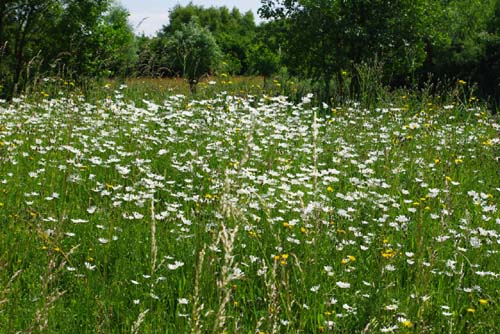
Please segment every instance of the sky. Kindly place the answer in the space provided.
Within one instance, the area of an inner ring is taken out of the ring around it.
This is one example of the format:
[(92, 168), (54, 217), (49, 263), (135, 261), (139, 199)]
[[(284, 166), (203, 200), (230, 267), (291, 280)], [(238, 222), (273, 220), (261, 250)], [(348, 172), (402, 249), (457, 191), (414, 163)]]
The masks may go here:
[(201, 5), (205, 7), (209, 7), (213, 6), (218, 7), (225, 6), (231, 9), (236, 6), (241, 12), (245, 12), (249, 10), (253, 11), (255, 16), (256, 22), (260, 22), (257, 11), (261, 4), (261, 0), (196, 0), (117, 0), (130, 12), (129, 20), (135, 30), (138, 34), (144, 33), (145, 35), (152, 36), (164, 25), (168, 23), (168, 14), (170, 9), (177, 5), (185, 6), (191, 2), (196, 5)]

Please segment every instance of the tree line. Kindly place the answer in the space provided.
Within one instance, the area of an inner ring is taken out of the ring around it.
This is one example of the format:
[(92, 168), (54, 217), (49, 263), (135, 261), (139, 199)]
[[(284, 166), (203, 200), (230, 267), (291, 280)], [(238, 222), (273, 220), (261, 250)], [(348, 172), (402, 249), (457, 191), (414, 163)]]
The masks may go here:
[(45, 76), (56, 76), (77, 79), (100, 77), (121, 72), (132, 66), (135, 60), (136, 46), (132, 29), (127, 23), (128, 11), (108, 0), (0, 0), (0, 97), (11, 97), (23, 92), (27, 84), (40, 80)]
[(135, 36), (127, 18), (127, 10), (111, 0), (0, 0), (0, 96), (5, 97), (18, 95), (29, 84), (46, 76), (60, 76), (78, 81), (99, 77), (185, 77), (193, 91), (203, 76), (217, 74), (270, 76), (282, 72), (317, 83), (318, 91), (324, 101), (329, 99), (333, 83), (353, 90), (360, 89), (360, 68), (375, 68), (378, 72), (377, 80), (390, 87), (407, 86), (415, 87), (429, 81), (451, 82), (461, 80), (477, 84), (481, 93), (498, 100), (500, 93), (500, 0), (402, 0), (398, 1), (376, 0), (345, 1), (341, 0), (263, 0), (258, 13), (265, 20), (257, 25), (252, 12), (242, 13), (237, 8), (196, 6), (192, 4), (172, 8), (169, 13), (169, 20), (155, 36)]

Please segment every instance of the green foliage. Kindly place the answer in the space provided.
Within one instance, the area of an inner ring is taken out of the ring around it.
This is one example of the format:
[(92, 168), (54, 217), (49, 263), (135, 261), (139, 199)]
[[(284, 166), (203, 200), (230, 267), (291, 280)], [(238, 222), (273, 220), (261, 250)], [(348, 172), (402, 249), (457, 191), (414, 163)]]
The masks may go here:
[(201, 77), (212, 73), (218, 64), (220, 57), (220, 50), (212, 35), (208, 29), (202, 27), (194, 20), (187, 24), (182, 24), (179, 30), (175, 31), (166, 41), (165, 46), (165, 52), (169, 55), (170, 71), (181, 75), (188, 80), (193, 93), (195, 88)]
[(123, 8), (115, 5), (109, 0), (14, 0), (0, 2), (0, 75), (0, 82), (4, 87), (0, 94), (5, 97), (11, 97), (21, 92), (31, 84), (36, 83), (42, 76), (53, 75), (76, 78), (81, 81), (94, 76), (126, 74), (134, 61), (135, 55), (132, 29), (127, 22), (128, 12)]
[(100, 45), (104, 54), (100, 56), (106, 60), (103, 65), (106, 71), (112, 76), (124, 76), (129, 75), (137, 60), (137, 48), (136, 41), (134, 36), (133, 29), (128, 22), (128, 18), (129, 14), (127, 10), (120, 6), (116, 5), (111, 7), (107, 14), (104, 16), (102, 21), (97, 30), (97, 35), (101, 37)]
[(281, 21), (271, 21), (267, 22), (263, 22), (256, 30), (256, 35), (252, 44), (250, 59), (250, 72), (254, 74), (258, 74), (263, 76), (265, 80), (269, 77), (277, 72), (282, 62), (281, 55), (281, 43), (285, 36), (283, 33), (284, 29)]
[(477, 1), (453, 0), (447, 2), (437, 18), (440, 24), (437, 28), (438, 33), (446, 39), (446, 43), (436, 44), (428, 47), (428, 57), (422, 72), (426, 74), (431, 73), (438, 79), (443, 80), (449, 79), (453, 81), (462, 80), (479, 84), (480, 92), (491, 96), (498, 95), (498, 86), (500, 82), (498, 59), (498, 48), (499, 32), (497, 28), (498, 13), (495, 9), (499, 5), (497, 0)]
[(481, 88), (487, 92), (485, 93), (492, 97), (496, 105), (494, 106), (498, 109), (500, 109), (500, 0), (496, 0), (493, 12), (493, 14), (489, 20), (487, 29), (488, 33), (485, 47), (485, 51), (481, 65), (481, 72), (484, 76)]
[(109, 7), (109, 1), (99, 0), (86, 0), (82, 1), (68, 0), (60, 4), (60, 14), (54, 18), (54, 25), (50, 31), (47, 49), (48, 54), (47, 61), (56, 62), (60, 70), (65, 74), (75, 76), (80, 75), (89, 76), (93, 76), (101, 74), (104, 58), (102, 52), (103, 43), (101, 41), (102, 37), (97, 34), (98, 29), (100, 28), (101, 18)]
[(423, 36), (426, 28), (423, 13), (425, 7), (423, 1), (400, 1), (394, 2), (369, 0), (352, 2), (324, 0), (320, 1), (269, 1), (263, 1), (263, 6), (260, 11), (263, 17), (285, 21), (287, 34), (284, 56), (286, 65), (297, 73), (325, 82), (325, 94), (328, 89), (329, 81), (344, 70), (352, 70), (355, 65), (376, 58), (383, 59), (385, 75), (388, 81), (403, 76), (417, 68), (425, 59)]
[[(448, 82), (452, 88), (458, 80), (464, 80), (472, 87), (477, 85), (479, 94), (500, 103), (500, 0), (395, 1), (377, 0), (348, 1), (332, 0), (263, 0), (260, 14), (266, 21), (256, 26), (252, 12), (242, 13), (237, 8), (197, 6), (191, 3), (186, 6), (177, 5), (170, 12), (168, 24), (154, 37), (134, 36), (132, 27), (127, 22), (128, 12), (111, 0), (5, 0), (0, 2), (0, 98), (12, 97), (30, 89), (41, 82), (42, 77), (56, 76), (84, 82), (91, 78), (139, 76), (159, 77), (185, 75), (193, 83), (199, 80), (198, 75), (215, 72), (213, 64), (204, 67), (201, 74), (185, 66), (191, 56), (183, 60), (173, 43), (192, 21), (209, 31), (219, 49), (220, 73), (231, 75), (257, 74), (269, 78), (285, 67), (290, 77), (303, 79), (304, 87), (311, 87), (319, 100), (329, 102), (334, 95), (337, 100), (346, 101), (352, 99), (373, 101), (373, 92), (390, 87), (424, 86), (429, 81), (436, 87)], [(379, 82), (370, 84), (361, 73), (376, 73)]]
[[(0, 105), (0, 333), (287, 333), (291, 334), (366, 333), (496, 333), (499, 316), (499, 218), (498, 122), (475, 104), (457, 104), (450, 95), (441, 98), (456, 103), (446, 105), (420, 96), (401, 94), (373, 109), (336, 105), (321, 112), (305, 99), (295, 104), (282, 97), (264, 96), (236, 97), (222, 84), (206, 98), (194, 100), (166, 88), (150, 90), (140, 78), (136, 86), (96, 85), (92, 91), (102, 96), (92, 101), (54, 89), (46, 94), (34, 94)], [(153, 80), (161, 84), (171, 81), (174, 88), (179, 80)], [(367, 81), (377, 77), (360, 69)]]
[(134, 76), (145, 77), (154, 77), (159, 73), (158, 64), (159, 47), (158, 38), (150, 38), (146, 36), (140, 36), (136, 37), (137, 45), (137, 55), (136, 62), (134, 68)]
[[(26, 82), (32, 77), (33, 67), (36, 67), (42, 59), (38, 45), (46, 46), (49, 39), (47, 25), (53, 25), (52, 21), (45, 24), (44, 19), (46, 17), (57, 16), (60, 12), (60, 4), (56, 1), (20, 1), (4, 1), (0, 2), (0, 48), (1, 52), (0, 63), (0, 82), (4, 87), (2, 92), (2, 96), (14, 95), (22, 89)], [(38, 29), (42, 27), (42, 32)]]
[(266, 79), (276, 72), (279, 69), (280, 59), (278, 55), (270, 50), (266, 45), (262, 44), (258, 44), (252, 49), (251, 60), (251, 68), (257, 73), (261, 75)]
[(190, 4), (186, 6), (177, 6), (172, 9), (169, 15), (169, 24), (164, 26), (159, 35), (160, 38), (168, 36), (181, 29), (182, 25), (190, 22), (194, 19), (201, 26), (206, 27), (213, 35), (222, 52), (223, 61), (226, 63), (226, 70), (232, 74), (242, 74), (247, 72), (251, 61), (250, 56), (250, 52), (256, 29), (253, 14), (251, 11), (243, 14), (236, 8), (230, 10), (226, 7), (211, 7), (207, 8)]
[[(318, 1), (264, 1), (260, 14), (283, 27), (275, 33), (283, 50), (281, 59), (292, 75), (314, 80), (320, 100), (327, 101), (334, 95), (336, 100), (354, 99), (364, 101), (374, 101), (374, 92), (385, 91), (385, 86), (393, 87), (413, 85), (423, 86), (430, 79), (435, 87), (445, 82), (451, 82), (450, 90), (459, 79), (467, 81), (470, 85), (479, 84), (479, 94), (492, 97), (499, 97), (498, 32), (498, 14), (500, 6), (498, 1), (464, 1), (458, 0), (442, 2), (432, 1), (371, 1), (351, 2), (330, 0)], [(373, 79), (368, 73), (376, 74)], [(323, 85), (318, 89), (320, 81)]]

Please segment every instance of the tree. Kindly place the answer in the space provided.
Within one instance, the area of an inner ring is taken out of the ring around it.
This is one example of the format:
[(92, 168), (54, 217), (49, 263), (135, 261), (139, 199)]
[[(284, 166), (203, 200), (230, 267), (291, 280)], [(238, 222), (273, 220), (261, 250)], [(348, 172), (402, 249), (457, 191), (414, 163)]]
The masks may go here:
[(258, 11), (263, 18), (285, 21), (286, 37), (284, 44), (284, 62), (292, 72), (323, 82), (322, 99), (329, 100), (330, 84), (333, 77), (342, 80), (342, 71), (353, 70), (355, 65), (377, 58), (383, 60), (385, 77), (387, 81), (406, 76), (420, 66), (425, 58), (425, 48), (424, 37), (428, 26), (425, 13), (430, 1), (420, 0), (407, 0), (395, 1), (373, 0), (350, 1), (332, 0), (262, 0), (262, 6)]
[(159, 35), (160, 38), (171, 35), (176, 31), (180, 29), (183, 24), (187, 24), (194, 19), (198, 22), (200, 26), (205, 27), (211, 32), (221, 50), (222, 59), (225, 64), (225, 70), (234, 74), (244, 74), (249, 70), (250, 62), (250, 51), (256, 28), (253, 13), (249, 11), (243, 14), (236, 8), (230, 9), (224, 6), (204, 8), (203, 6), (197, 6), (190, 3), (186, 6), (182, 6), (178, 5), (171, 10), (169, 16), (169, 24), (164, 26)]
[(98, 76), (107, 75), (127, 75), (136, 59), (135, 40), (131, 26), (127, 22), (128, 13), (124, 8), (114, 4), (113, 0), (0, 0), (0, 86), (0, 96), (10, 98), (23, 91), (29, 83), (36, 82), (37, 78), (47, 75), (58, 76), (81, 81)]
[(0, 85), (4, 86), (0, 93), (4, 97), (11, 97), (21, 92), (28, 83), (34, 80), (37, 75), (55, 74), (82, 78), (102, 74), (111, 53), (118, 51), (118, 46), (123, 47), (124, 40), (118, 37), (117, 22), (125, 22), (122, 15), (120, 20), (114, 19), (121, 16), (110, 13), (109, 19), (105, 19), (112, 0), (1, 0), (0, 8)]
[(112, 76), (122, 76), (129, 75), (137, 59), (137, 46), (132, 26), (128, 23), (128, 18), (129, 14), (127, 10), (121, 6), (113, 4), (104, 17), (97, 29), (97, 35), (100, 36), (100, 44), (103, 50), (102, 53), (103, 65), (106, 71)]
[(500, 91), (500, 35), (498, 18), (500, 14), (500, 0), (449, 0), (441, 4), (440, 10), (434, 11), (435, 17), (434, 36), (439, 36), (439, 43), (427, 44), (427, 58), (421, 71), (425, 75), (432, 74), (434, 81), (456, 82), (460, 80), (466, 80), (470, 85), (477, 84), (481, 95), (485, 96), (498, 96)]
[(161, 47), (160, 38), (156, 37), (150, 37), (143, 35), (136, 37), (137, 51), (137, 57), (136, 61), (134, 65), (134, 75), (138, 76), (151, 77), (161, 76), (159, 66), (159, 61), (158, 56), (160, 52)]
[(77, 78), (83, 78), (103, 75), (108, 53), (109, 43), (103, 35), (104, 31), (103, 26), (107, 24), (104, 18), (110, 9), (112, 0), (61, 0), (62, 9), (60, 15), (53, 19), (55, 24), (49, 33), (51, 45), (47, 46), (46, 54), (48, 59), (52, 61), (56, 60), (64, 70), (65, 74)]
[(202, 27), (193, 19), (190, 23), (181, 25), (180, 29), (174, 32), (172, 36), (166, 41), (166, 53), (170, 59), (171, 69), (181, 74), (188, 82), (192, 93), (196, 92), (196, 85), (202, 77), (211, 73), (218, 64), (221, 56), (219, 48), (213, 36), (207, 29)]
[(0, 5), (0, 47), (1, 51), (0, 64), (0, 72), (2, 84), (6, 86), (4, 91), (4, 95), (9, 96), (15, 95), (24, 86), (23, 73), (28, 65), (29, 61), (39, 56), (39, 52), (36, 48), (36, 43), (46, 37), (40, 33), (39, 28), (43, 23), (45, 17), (49, 17), (58, 12), (58, 1), (34, 0), (31, 1), (23, 0), (12, 1), (2, 1)]
[(486, 44), (484, 60), (481, 73), (485, 74), (483, 86), (486, 93), (491, 95), (498, 110), (500, 106), (500, 0), (496, 0), (493, 15), (488, 23), (488, 33), (489, 38)]
[(267, 79), (276, 72), (279, 68), (280, 60), (279, 55), (268, 48), (265, 44), (260, 43), (255, 45), (252, 51), (251, 60), (251, 68), (257, 73), (261, 74), (264, 79), (264, 86), (266, 85)]

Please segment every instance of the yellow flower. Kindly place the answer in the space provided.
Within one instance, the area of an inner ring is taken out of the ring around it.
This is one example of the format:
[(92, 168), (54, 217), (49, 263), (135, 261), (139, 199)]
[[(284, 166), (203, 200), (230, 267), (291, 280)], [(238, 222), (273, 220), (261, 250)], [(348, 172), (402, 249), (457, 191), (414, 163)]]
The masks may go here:
[(333, 192), (334, 191), (332, 187), (330, 186), (328, 186), (326, 190), (329, 192)]
[(466, 83), (466, 81), (462, 80), (458, 80), (458, 84), (463, 85), (467, 84)]
[(391, 249), (387, 249), (383, 251), (382, 250), (381, 255), (382, 257), (388, 259), (395, 257), (397, 254), (397, 252)]
[(276, 261), (280, 261), (280, 264), (284, 266), (287, 264), (287, 260), (289, 256), (288, 254), (282, 254), (280, 255), (274, 255), (274, 260)]
[(411, 321), (407, 320), (406, 320), (401, 323), (403, 326), (404, 327), (409, 328), (413, 327), (413, 323)]
[(479, 303), (482, 305), (486, 305), (490, 302), (486, 299), (479, 299)]
[(341, 262), (341, 264), (346, 264), (350, 262), (354, 262), (356, 261), (356, 257), (351, 255), (346, 256), (348, 257), (342, 259)]
[(491, 139), (489, 139), (487, 140), (483, 142), (482, 141), (482, 145), (487, 146), (492, 146), (493, 144)]
[(470, 313), (474, 313), (477, 311), (473, 308), (467, 308), (467, 312)]

